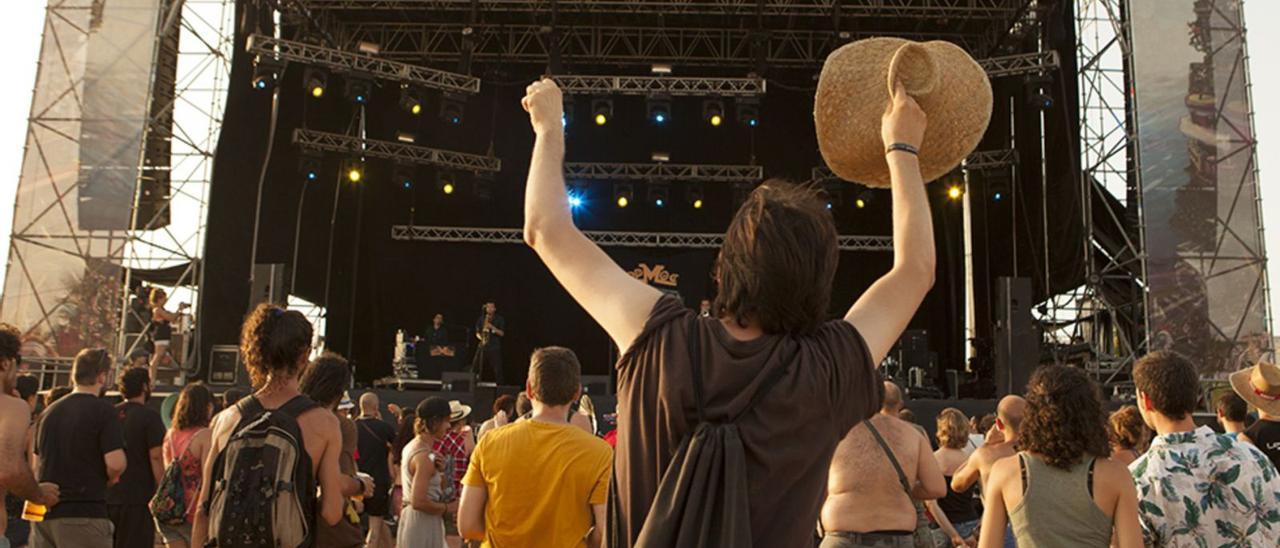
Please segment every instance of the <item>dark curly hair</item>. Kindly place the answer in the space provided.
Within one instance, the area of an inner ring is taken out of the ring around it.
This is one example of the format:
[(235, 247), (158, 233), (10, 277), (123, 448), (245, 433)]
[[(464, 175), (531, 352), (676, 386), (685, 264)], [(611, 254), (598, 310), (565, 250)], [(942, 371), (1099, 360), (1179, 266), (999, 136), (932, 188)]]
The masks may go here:
[(347, 360), (338, 354), (331, 352), (325, 352), (311, 362), (301, 379), (299, 390), (322, 407), (327, 408), (333, 408), (340, 402), (351, 383), (352, 375), (350, 367)]
[(1193, 365), (1186, 359), (1172, 352), (1158, 351), (1146, 355), (1136, 361), (1132, 369), (1132, 376), (1137, 390), (1147, 397), (1156, 411), (1172, 419), (1181, 419), (1195, 412), (1200, 395), (1199, 377)]
[(1033, 375), (1028, 385), (1026, 414), (1018, 433), (1021, 448), (1039, 456), (1048, 464), (1059, 469), (1067, 469), (1080, 462), (1086, 454), (1103, 459), (1111, 455), (1107, 437), (1106, 416), (1103, 410), (1097, 384), (1080, 369), (1059, 365), (1047, 365), (1039, 368)]
[(150, 381), (150, 377), (147, 368), (143, 367), (132, 367), (125, 371), (118, 381), (118, 388), (122, 395), (127, 399), (134, 398), (143, 395)]
[(181, 430), (193, 427), (207, 427), (211, 421), (210, 411), (214, 401), (213, 395), (203, 383), (195, 382), (185, 386), (180, 393), (174, 408), (172, 426), (174, 430)]
[(505, 411), (509, 419), (513, 416), (515, 409), (515, 397), (508, 394), (504, 394), (496, 398), (492, 406), (492, 411), (495, 416), (497, 415), (499, 411)]
[(9, 323), (0, 323), (0, 359), (17, 359), (20, 355), (22, 332)]
[(1135, 405), (1125, 405), (1110, 415), (1108, 421), (1110, 442), (1120, 448), (1138, 451), (1145, 446), (1151, 436), (1151, 432), (1147, 426), (1138, 409)]
[(242, 327), (240, 342), (240, 350), (243, 362), (255, 388), (262, 388), (270, 376), (290, 378), (296, 376), (311, 346), (313, 330), (309, 321), (299, 312), (285, 309), (271, 303), (261, 303), (249, 314)]

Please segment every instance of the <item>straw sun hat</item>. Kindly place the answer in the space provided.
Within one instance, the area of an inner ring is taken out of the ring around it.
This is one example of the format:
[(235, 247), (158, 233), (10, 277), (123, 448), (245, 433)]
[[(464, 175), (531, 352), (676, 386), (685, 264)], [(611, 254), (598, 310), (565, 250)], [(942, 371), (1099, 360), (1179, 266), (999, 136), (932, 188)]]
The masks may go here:
[(990, 84), (984, 70), (960, 47), (944, 41), (916, 42), (895, 38), (870, 38), (846, 44), (829, 55), (821, 72), (815, 100), (814, 118), (820, 150), (828, 166), (838, 177), (873, 187), (889, 187), (890, 180), (881, 134), (881, 122), (895, 82), (899, 80), (927, 115), (928, 124), (918, 158), (925, 183), (933, 181), (955, 168), (976, 146), (985, 132), (991, 115), (992, 95)]
[(1280, 367), (1270, 360), (1262, 360), (1253, 367), (1235, 372), (1230, 377), (1230, 382), (1235, 392), (1244, 400), (1260, 410), (1272, 415), (1280, 415)]

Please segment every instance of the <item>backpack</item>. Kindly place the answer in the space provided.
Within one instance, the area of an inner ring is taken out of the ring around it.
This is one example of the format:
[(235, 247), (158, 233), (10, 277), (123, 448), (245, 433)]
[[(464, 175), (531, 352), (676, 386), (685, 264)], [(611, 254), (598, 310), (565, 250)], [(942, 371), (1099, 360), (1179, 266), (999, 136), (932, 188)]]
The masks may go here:
[(181, 465), (182, 457), (194, 436), (189, 436), (186, 443), (180, 449), (175, 447), (177, 456), (167, 466), (155, 493), (148, 506), (156, 520), (160, 523), (166, 525), (181, 525), (186, 523), (187, 503), (183, 487)]
[(298, 395), (276, 410), (265, 410), (255, 397), (249, 396), (235, 403), (242, 416), (225, 447), (217, 454), (212, 471), (213, 486), (206, 510), (210, 517), (208, 546), (227, 547), (269, 547), (292, 548), (312, 545), (317, 488), (310, 461), (296, 417), (319, 406), (306, 396)]
[[(663, 474), (646, 519), (634, 544), (635, 548), (727, 546), (749, 548), (753, 543), (749, 508), (745, 453), (736, 422), (752, 410), (784, 375), (795, 354), (769, 372), (746, 407), (727, 421), (710, 421), (705, 415), (701, 368), (701, 351), (696, 320), (691, 321), (689, 337), (694, 395), (698, 422), (693, 431), (684, 437)], [(774, 354), (783, 343), (780, 338), (770, 352)], [(764, 363), (770, 363), (772, 355)]]

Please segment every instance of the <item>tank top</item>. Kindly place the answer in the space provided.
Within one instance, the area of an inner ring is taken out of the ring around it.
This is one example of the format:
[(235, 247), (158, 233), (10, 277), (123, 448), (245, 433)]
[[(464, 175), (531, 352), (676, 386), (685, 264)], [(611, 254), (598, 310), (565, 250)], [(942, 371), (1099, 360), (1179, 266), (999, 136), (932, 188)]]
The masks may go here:
[(1268, 420), (1258, 420), (1245, 431), (1245, 435), (1278, 467), (1280, 467), (1280, 422)]
[(951, 486), (952, 476), (944, 475), (947, 492), (945, 496), (937, 501), (938, 506), (952, 523), (962, 523), (979, 520), (979, 516), (976, 510), (973, 495), (977, 483), (960, 492), (954, 491)]
[[(163, 453), (166, 457), (163, 462), (167, 468), (176, 460), (180, 468), (181, 483), (185, 500), (190, 501), (197, 500), (202, 479), (202, 464), (200, 456), (187, 450), (194, 435), (206, 428), (204, 427), (192, 427), (181, 430), (170, 430), (164, 441)], [(188, 524), (193, 523), (198, 504), (188, 504), (186, 519)]]
[(1095, 546), (1109, 547), (1112, 536), (1112, 520), (1094, 502), (1089, 486), (1094, 459), (1088, 458), (1066, 470), (1050, 466), (1037, 457), (1024, 452), (1017, 454), (1025, 475), (1023, 501), (1009, 512), (1009, 518), (1019, 548), (1069, 548)]

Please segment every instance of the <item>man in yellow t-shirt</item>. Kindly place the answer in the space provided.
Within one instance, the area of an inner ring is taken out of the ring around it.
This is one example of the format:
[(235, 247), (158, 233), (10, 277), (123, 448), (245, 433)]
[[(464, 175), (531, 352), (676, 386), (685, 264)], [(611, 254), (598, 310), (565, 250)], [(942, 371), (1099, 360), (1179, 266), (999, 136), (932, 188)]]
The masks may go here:
[(481, 439), (472, 456), (469, 467), (462, 481), (463, 491), (458, 515), (459, 529), (465, 539), (484, 541), (484, 547), (514, 547), (533, 546), (550, 548), (593, 547), (603, 546), (606, 502), (613, 458), (612, 449), (603, 441), (570, 424), (571, 405), (581, 394), (579, 361), (571, 350), (558, 347), (538, 349), (532, 354), (526, 391), (533, 404), (532, 418), (495, 429)]

